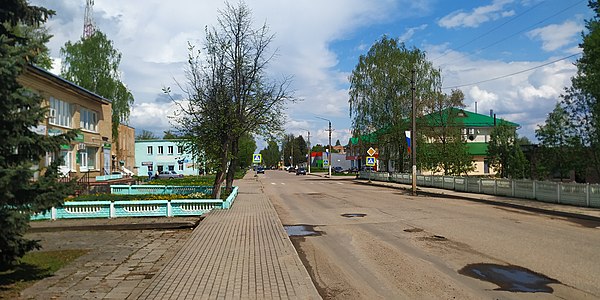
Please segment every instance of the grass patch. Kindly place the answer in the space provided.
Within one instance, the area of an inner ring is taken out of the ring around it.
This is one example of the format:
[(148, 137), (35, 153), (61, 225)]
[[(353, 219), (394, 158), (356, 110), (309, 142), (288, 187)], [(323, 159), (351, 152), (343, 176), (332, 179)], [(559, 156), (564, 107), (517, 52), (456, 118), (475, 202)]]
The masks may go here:
[(74, 250), (40, 251), (28, 252), (21, 260), (21, 262), (10, 270), (0, 272), (0, 299), (14, 299), (19, 297), (20, 292), (40, 280), (53, 275), (57, 271), (75, 259), (89, 252), (89, 250), (77, 249)]

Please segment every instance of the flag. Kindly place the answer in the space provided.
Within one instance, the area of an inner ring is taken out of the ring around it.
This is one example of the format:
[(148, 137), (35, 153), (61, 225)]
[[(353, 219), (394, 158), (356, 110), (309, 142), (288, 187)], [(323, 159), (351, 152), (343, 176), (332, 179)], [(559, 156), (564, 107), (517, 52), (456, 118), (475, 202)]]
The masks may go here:
[(408, 147), (408, 153), (411, 153), (411, 131), (405, 131), (405, 134)]

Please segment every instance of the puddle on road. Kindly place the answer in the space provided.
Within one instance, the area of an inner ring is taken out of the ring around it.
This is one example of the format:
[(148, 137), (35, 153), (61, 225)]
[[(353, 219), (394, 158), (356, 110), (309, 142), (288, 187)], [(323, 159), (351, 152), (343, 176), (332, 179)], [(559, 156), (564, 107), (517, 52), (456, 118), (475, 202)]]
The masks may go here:
[(341, 216), (349, 218), (358, 217), (364, 217), (368, 214), (360, 213), (345, 213), (347, 214), (342, 214)]
[(410, 228), (408, 229), (404, 229), (405, 232), (414, 233), (418, 232), (422, 232), (424, 230), (420, 228)]
[(479, 264), (471, 264), (458, 271), (460, 274), (493, 283), (499, 286), (496, 290), (515, 292), (519, 292), (536, 293), (536, 292), (551, 293), (554, 291), (548, 284), (561, 283), (556, 280), (522, 267), (510, 265), (507, 266), (503, 265), (481, 263)]
[(315, 236), (319, 236), (323, 233), (319, 231), (316, 231), (312, 225), (284, 225), (284, 227), (289, 237), (295, 237)]

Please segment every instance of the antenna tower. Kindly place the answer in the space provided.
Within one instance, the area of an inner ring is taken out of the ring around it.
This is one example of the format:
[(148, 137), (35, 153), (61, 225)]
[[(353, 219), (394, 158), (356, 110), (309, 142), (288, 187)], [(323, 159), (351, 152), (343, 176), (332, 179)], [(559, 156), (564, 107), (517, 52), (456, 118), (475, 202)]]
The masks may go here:
[(95, 27), (93, 21), (93, 8), (94, 0), (86, 0), (85, 14), (84, 19), (83, 38), (87, 38), (91, 37), (94, 33), (95, 31)]

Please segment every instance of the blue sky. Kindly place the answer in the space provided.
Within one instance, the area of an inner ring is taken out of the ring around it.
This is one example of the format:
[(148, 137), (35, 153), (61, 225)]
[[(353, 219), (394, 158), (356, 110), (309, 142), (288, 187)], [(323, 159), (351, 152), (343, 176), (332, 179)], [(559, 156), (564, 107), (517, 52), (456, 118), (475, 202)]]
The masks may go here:
[[(535, 140), (534, 131), (552, 109), (577, 69), (572, 64), (578, 56), (584, 21), (593, 15), (586, 1), (564, 0), (494, 0), (476, 1), (334, 0), (328, 1), (248, 0), (247, 4), (252, 10), (256, 26), (265, 22), (276, 35), (273, 45), (278, 55), (269, 68), (271, 76), (290, 75), (294, 77), (292, 87), (295, 96), (303, 100), (288, 106), (286, 130), (297, 135), (311, 131), (311, 143), (327, 144), (327, 123), (315, 116), (331, 119), (334, 130), (331, 139), (346, 142), (351, 135), (348, 100), (348, 78), (360, 55), (365, 54), (373, 43), (384, 35), (402, 40), (408, 47), (416, 47), (426, 51), (429, 60), (442, 70), (444, 87), (461, 86), (468, 110), (474, 111), (477, 101), (478, 112), (487, 114), (491, 108), (498, 116), (520, 124), (519, 134)], [(95, 0), (94, 19), (97, 27), (108, 35), (123, 55), (121, 66), (122, 79), (134, 93), (135, 101), (130, 123), (137, 131), (150, 130), (160, 135), (170, 127), (168, 116), (173, 114), (175, 107), (160, 93), (163, 86), (175, 87), (175, 81), (185, 82), (183, 71), (188, 41), (200, 46), (204, 39), (204, 28), (215, 23), (218, 9), (225, 7), (223, 2), (209, 0), (143, 1)], [(82, 32), (85, 1), (60, 0), (54, 1), (35, 0), (31, 3), (55, 9), (58, 13), (47, 24), (53, 37), (49, 45), (55, 61), (55, 71), (60, 67), (59, 51), (66, 41), (79, 39)], [(478, 84), (473, 83), (514, 73), (531, 68), (536, 69), (501, 79)], [(571, 55), (576, 56), (542, 67), (534, 68)], [(266, 144), (259, 140), (259, 149)]]

